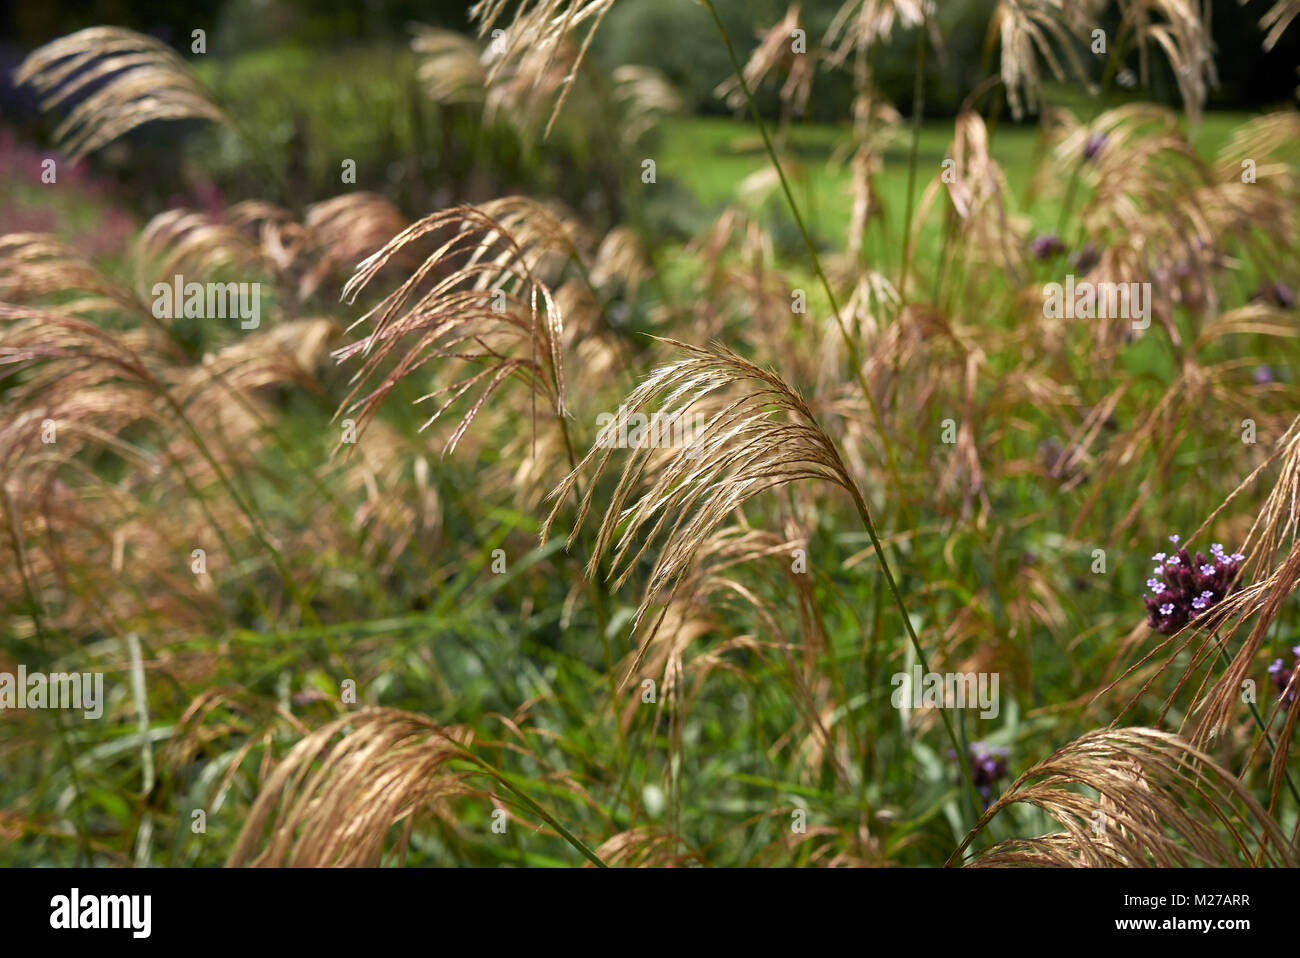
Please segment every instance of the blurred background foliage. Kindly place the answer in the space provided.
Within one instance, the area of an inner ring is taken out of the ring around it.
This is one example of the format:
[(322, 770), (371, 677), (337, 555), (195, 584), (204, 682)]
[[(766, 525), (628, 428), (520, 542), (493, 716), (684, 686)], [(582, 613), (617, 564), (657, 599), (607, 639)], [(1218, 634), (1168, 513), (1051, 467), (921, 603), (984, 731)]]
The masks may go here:
[[(410, 47), (411, 26), (421, 24), (470, 33), (467, 2), (400, 0), (200, 0), (182, 7), (161, 1), (9, 4), (0, 14), (0, 110), (5, 127), (27, 142), (48, 142), (56, 116), (40, 115), (32, 93), (13, 89), (11, 71), (28, 51), (61, 34), (100, 23), (122, 26), (158, 37), (189, 58), (220, 102), (229, 105), (258, 146), (255, 157), (238, 137), (197, 123), (149, 124), (90, 160), (96, 173), (118, 184), (143, 216), (184, 201), (253, 193), (291, 205), (338, 191), (342, 160), (356, 162), (356, 188), (380, 192), (413, 215), (456, 201), (473, 201), (514, 191), (550, 194), (606, 226), (623, 214), (619, 175), (610, 169), (601, 127), (564, 123), (545, 144), (545, 163), (535, 139), (518, 133), (504, 117), (486, 126), (478, 105), (436, 104), (421, 92)], [(689, 113), (725, 116), (729, 108), (713, 90), (731, 71), (706, 9), (691, 0), (619, 0), (596, 35), (591, 74), (598, 77), (625, 63), (654, 67), (673, 83)], [(1288, 101), (1297, 85), (1300, 31), (1289, 31), (1272, 51), (1261, 52), (1257, 13), (1231, 0), (1217, 0), (1212, 5), (1221, 85), (1210, 93), (1210, 108), (1257, 109)], [(943, 48), (927, 61), (926, 117), (951, 117), (991, 64), (985, 48), (993, 0), (949, 0), (939, 5), (935, 27)], [(880, 90), (906, 117), (913, 106), (912, 45), (904, 33), (875, 53), (874, 73)], [(778, 23), (788, 7), (786, 0), (720, 0), (716, 5), (745, 60), (757, 42), (753, 25)], [(852, 80), (848, 70), (819, 70), (804, 120), (843, 123), (850, 114)], [(807, 0), (801, 8), (811, 45), (820, 42), (839, 5), (838, 0)], [(1150, 87), (1131, 94), (1176, 106), (1178, 94), (1165, 61), (1153, 57)], [(760, 107), (774, 117), (779, 111), (776, 83), (757, 90)], [(205, 29), (208, 57), (191, 54), (191, 32)]]

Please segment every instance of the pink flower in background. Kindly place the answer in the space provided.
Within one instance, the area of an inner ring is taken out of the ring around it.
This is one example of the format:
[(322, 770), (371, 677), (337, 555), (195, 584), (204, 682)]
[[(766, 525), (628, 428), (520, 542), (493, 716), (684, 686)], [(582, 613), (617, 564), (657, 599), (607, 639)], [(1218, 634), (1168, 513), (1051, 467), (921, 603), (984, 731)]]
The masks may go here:
[[(0, 197), (0, 216), (7, 232), (53, 233), (93, 258), (119, 254), (127, 247), (136, 228), (135, 218), (123, 207), (115, 202), (104, 182), (94, 179), (85, 160), (73, 164), (60, 154), (36, 149), (18, 141), (11, 132), (0, 132), (0, 175), (11, 190)], [(56, 179), (53, 184), (42, 182), (45, 160), (55, 160)], [(50, 202), (35, 206), (30, 198), (36, 190), (48, 190)], [(93, 225), (88, 228), (84, 225), (88, 213), (93, 215)], [(68, 221), (73, 210), (80, 213), (75, 224)]]

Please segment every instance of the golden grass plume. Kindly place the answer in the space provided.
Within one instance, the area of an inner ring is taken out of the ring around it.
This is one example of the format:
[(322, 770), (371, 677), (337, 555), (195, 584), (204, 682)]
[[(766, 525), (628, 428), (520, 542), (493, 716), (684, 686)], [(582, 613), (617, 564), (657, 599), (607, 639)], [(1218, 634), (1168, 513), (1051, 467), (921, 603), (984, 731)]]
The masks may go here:
[[(568, 97), (596, 31), (613, 5), (614, 0), (524, 0), (515, 7), (513, 19), (507, 24), (503, 16), (512, 5), (506, 0), (480, 0), (470, 10), (471, 19), (477, 22), (480, 37), (493, 37), (489, 49), (490, 63), (487, 80), (490, 85), (501, 72), (513, 76), (518, 92), (509, 99), (518, 107), (527, 107), (531, 101), (558, 90), (558, 95), (543, 135), (548, 135)], [(585, 30), (577, 51), (570, 51), (572, 37)], [(557, 65), (563, 72), (556, 76)]]
[(198, 118), (224, 124), (230, 121), (202, 88), (184, 61), (161, 41), (123, 28), (102, 26), (85, 29), (60, 38), (33, 51), (14, 72), (16, 85), (32, 85), (41, 96), (41, 107), (47, 110), (66, 102), (96, 82), (107, 81), (76, 104), (54, 132), (55, 141), (75, 160), (99, 149), (124, 134), (152, 120)]
[(363, 361), (352, 390), (339, 411), (358, 412), (359, 427), (372, 418), (379, 404), (399, 382), (436, 357), (484, 367), (420, 397), (417, 403), (451, 394), (423, 425), (426, 429), (460, 398), (479, 386), (480, 391), (446, 443), (445, 452), (452, 452), (489, 397), (510, 378), (520, 378), (531, 384), (533, 424), (536, 430), (536, 400), (539, 392), (561, 420), (566, 412), (563, 352), (563, 318), (550, 289), (538, 275), (571, 248), (541, 206), (521, 207), (524, 201), (508, 200), (482, 207), (460, 207), (433, 214), (408, 227), (360, 264), (344, 289), (344, 297), (350, 304), (394, 256), (427, 238), (449, 235), (406, 281), (348, 328), (370, 322), (370, 334), (334, 353), (341, 362), (357, 356)]
[[(468, 733), (462, 729), (443, 729), (422, 715), (385, 708), (366, 708), (331, 722), (302, 739), (268, 777), (228, 860), (229, 866), (372, 867), (380, 864), (391, 829), (401, 825), (404, 847), (419, 814), (444, 799), (475, 792), (463, 780), (463, 776), (443, 767), (467, 745)], [(269, 823), (269, 836), (263, 837)]]
[[(803, 479), (822, 479), (842, 487), (861, 498), (831, 439), (823, 432), (805, 401), (775, 373), (760, 367), (719, 345), (704, 348), (664, 339), (667, 344), (688, 353), (687, 358), (657, 369), (630, 394), (623, 407), (630, 416), (654, 410), (663, 422), (690, 423), (698, 412), (707, 416), (697, 434), (675, 449), (656, 449), (649, 442), (631, 450), (600, 527), (587, 574), (596, 575), (602, 557), (609, 555), (614, 587), (621, 586), (644, 557), (655, 556), (647, 587), (634, 619), (634, 630), (653, 601), (667, 592), (669, 601), (682, 578), (690, 571), (711, 533), (733, 512), (758, 493)], [(571, 543), (593, 506), (597, 481), (608, 466), (616, 443), (617, 417), (603, 429), (592, 449), (555, 490), (556, 503), (542, 530), (543, 542), (569, 493), (576, 490), (583, 473), (594, 464), (594, 472), (582, 498), (570, 538)]]
[[(1118, 728), (1089, 732), (1025, 772), (984, 814), (949, 861), (954, 862), (996, 815), (1017, 802), (1038, 807), (1057, 821), (1063, 831), (1044, 837), (1001, 842), (967, 863), (975, 866), (1152, 867), (1296, 865), (1296, 856), (1276, 822), (1237, 779), (1202, 752), (1171, 733), (1149, 728)], [(1081, 789), (1096, 791), (1096, 798)]]

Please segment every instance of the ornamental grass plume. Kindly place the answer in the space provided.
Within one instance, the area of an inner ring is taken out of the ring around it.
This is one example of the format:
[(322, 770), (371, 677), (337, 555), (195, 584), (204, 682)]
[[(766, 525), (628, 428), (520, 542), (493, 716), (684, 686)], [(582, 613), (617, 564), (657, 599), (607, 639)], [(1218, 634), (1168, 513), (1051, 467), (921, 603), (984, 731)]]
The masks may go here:
[(378, 866), (395, 827), (407, 838), (420, 813), (437, 815), (448, 798), (482, 794), (466, 783), (464, 773), (451, 770), (449, 762), (463, 753), (473, 736), (464, 728), (442, 728), (424, 716), (393, 709), (369, 708), (342, 717), (301, 738), (263, 784), (229, 859), (230, 866), (290, 866), (299, 867)]
[[(1300, 3), (1295, 0), (1277, 0), (1263, 15), (1259, 21), (1260, 28), (1268, 31), (1262, 46), (1265, 51), (1271, 51), (1283, 33), (1295, 18), (1300, 15)], [(1245, 0), (1239, 0), (1240, 4), (1245, 5)]]
[(1234, 775), (1180, 736), (1152, 728), (1108, 728), (1086, 733), (1025, 772), (987, 809), (948, 863), (960, 862), (972, 841), (1004, 808), (1019, 803), (1035, 806), (1056, 821), (1060, 830), (1052, 834), (1002, 841), (964, 863), (979, 867), (1055, 866), (1078, 867), (1286, 866), (1295, 864), (1296, 854), (1279, 825)]
[[(787, 123), (791, 115), (802, 115), (806, 107), (817, 67), (818, 51), (794, 51), (790, 41), (793, 34), (800, 29), (802, 23), (800, 6), (794, 3), (788, 9), (783, 19), (767, 31), (758, 31), (759, 43), (751, 55), (743, 70), (743, 81), (751, 91), (757, 89), (770, 72), (784, 72), (786, 79), (779, 92), (782, 108), (782, 127)], [(740, 111), (747, 102), (741, 84), (742, 76), (733, 74), (715, 88), (714, 95), (725, 99), (729, 108)]]
[[(563, 421), (566, 412), (563, 361), (563, 319), (549, 287), (537, 276), (546, 264), (573, 251), (560, 223), (538, 205), (510, 199), (477, 207), (457, 207), (428, 216), (407, 228), (361, 263), (342, 291), (349, 305), (391, 259), (426, 238), (438, 237), (442, 244), (398, 287), (348, 328), (370, 323), (368, 335), (335, 351), (339, 362), (357, 358), (361, 363), (340, 413), (357, 413), (358, 424), (369, 424), (382, 400), (405, 378), (432, 360), (456, 360), (470, 370), (463, 377), (439, 386), (416, 401), (437, 399), (442, 403), (421, 428), (428, 427), (468, 392), (478, 390), (444, 448), (451, 453), (491, 395), (508, 380), (521, 379), (530, 385), (535, 436), (537, 395)], [(547, 225), (543, 234), (536, 223), (541, 218)]]
[[(480, 0), (469, 11), (481, 37), (494, 36), (487, 55), (490, 59), (486, 83), (492, 85), (500, 74), (517, 78), (518, 90), (512, 101), (519, 105), (539, 102), (559, 91), (542, 138), (548, 136), (571, 91), (574, 79), (580, 75), (583, 63), (594, 36), (613, 4), (613, 0), (537, 0), (514, 5), (503, 0)], [(504, 16), (513, 9), (513, 18), (507, 23)], [(500, 23), (500, 33), (491, 33)]]
[(73, 161), (92, 153), (137, 127), (153, 120), (199, 118), (227, 125), (229, 118), (209, 97), (183, 59), (164, 43), (146, 35), (115, 27), (92, 27), (60, 38), (36, 50), (27, 57), (14, 74), (15, 84), (32, 86), (41, 97), (42, 110), (64, 105), (73, 105), (53, 136)]
[[(688, 445), (663, 457), (658, 450), (642, 447), (632, 449), (598, 533), (595, 551), (588, 564), (588, 576), (597, 575), (601, 556), (610, 556), (610, 579), (617, 590), (645, 557), (656, 555), (648, 585), (633, 619), (634, 628), (657, 597), (671, 598), (713, 531), (737, 508), (759, 492), (801, 479), (823, 479), (840, 486), (860, 501), (860, 494), (832, 442), (816, 422), (811, 408), (777, 375), (720, 346), (703, 348), (664, 338), (665, 343), (686, 353), (688, 358), (659, 368), (635, 389), (623, 405), (635, 414), (655, 405), (669, 421), (706, 411), (710, 419)], [(608, 469), (614, 445), (607, 427), (587, 455), (552, 493), (555, 504), (541, 531), (544, 543), (563, 503), (589, 469), (591, 475), (569, 538), (571, 545), (594, 505), (596, 481)]]

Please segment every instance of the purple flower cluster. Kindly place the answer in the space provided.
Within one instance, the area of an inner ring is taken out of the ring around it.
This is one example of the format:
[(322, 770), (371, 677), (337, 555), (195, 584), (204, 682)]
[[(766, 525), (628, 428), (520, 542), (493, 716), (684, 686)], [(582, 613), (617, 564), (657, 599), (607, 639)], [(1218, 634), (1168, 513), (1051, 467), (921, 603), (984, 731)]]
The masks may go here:
[(1265, 281), (1260, 283), (1253, 295), (1252, 301), (1266, 304), (1282, 309), (1292, 309), (1295, 305), (1295, 297), (1289, 286), (1283, 282), (1273, 282)]
[(1105, 133), (1097, 132), (1089, 136), (1084, 148), (1084, 158), (1089, 161), (1093, 160), (1105, 145), (1107, 141), (1107, 137)]
[(1100, 262), (1101, 252), (1093, 242), (1089, 241), (1071, 257), (1071, 262), (1076, 270), (1085, 274), (1089, 272)]
[(1209, 559), (1199, 552), (1193, 557), (1179, 544), (1179, 536), (1173, 535), (1169, 537), (1177, 551), (1172, 554), (1156, 553), (1152, 558), (1157, 564), (1146, 584), (1151, 594), (1144, 599), (1149, 615), (1148, 625), (1165, 635), (1172, 635), (1192, 620), (1202, 615), (1226, 596), (1238, 574), (1245, 556), (1239, 553), (1228, 555), (1219, 543), (1212, 544)]
[[(989, 746), (983, 742), (973, 742), (968, 747), (968, 760), (976, 789), (986, 809), (992, 801), (993, 787), (1008, 775), (1007, 760), (1008, 750), (1004, 747)], [(955, 761), (956, 753), (949, 749), (949, 757)]]
[(1289, 709), (1296, 699), (1296, 690), (1287, 693), (1287, 688), (1297, 667), (1300, 667), (1300, 644), (1291, 649), (1297, 660), (1290, 669), (1285, 667), (1281, 658), (1276, 659), (1269, 667), (1268, 671), (1278, 694), (1282, 699), (1283, 707)]
[(1045, 260), (1053, 257), (1065, 251), (1066, 247), (1056, 233), (1038, 234), (1031, 242), (1030, 247), (1035, 258), (1039, 260)]

